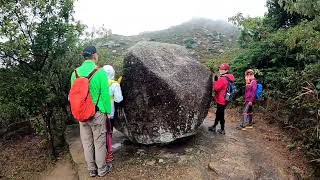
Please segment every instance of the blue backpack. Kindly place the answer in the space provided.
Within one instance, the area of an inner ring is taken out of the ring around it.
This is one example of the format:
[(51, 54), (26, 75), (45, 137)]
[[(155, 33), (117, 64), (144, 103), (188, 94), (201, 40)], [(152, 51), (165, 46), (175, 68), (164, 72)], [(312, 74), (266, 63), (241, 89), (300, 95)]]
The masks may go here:
[(261, 83), (259, 83), (257, 84), (256, 95), (256, 100), (259, 100), (257, 101), (262, 100), (263, 95), (262, 97), (263, 93), (263, 87)]
[(223, 76), (227, 79), (228, 83), (227, 90), (225, 98), (226, 101), (230, 102), (234, 101), (236, 97), (237, 89), (234, 82), (230, 80), (227, 76)]

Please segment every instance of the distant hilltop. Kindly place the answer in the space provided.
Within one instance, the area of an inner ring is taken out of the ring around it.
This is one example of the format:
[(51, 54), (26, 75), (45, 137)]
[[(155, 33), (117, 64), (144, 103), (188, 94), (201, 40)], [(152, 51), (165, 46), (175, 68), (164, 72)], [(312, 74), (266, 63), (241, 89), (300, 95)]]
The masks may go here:
[(140, 33), (139, 35), (129, 36), (125, 36), (114, 34), (112, 34), (106, 37), (95, 39), (95, 45), (101, 48), (108, 48), (111, 52), (119, 54), (125, 53), (127, 49), (136, 43), (142, 40), (148, 41), (152, 41), (175, 44), (181, 45), (191, 50), (192, 53), (200, 60), (212, 58), (215, 55), (223, 53), (227, 49), (234, 47), (236, 44), (236, 40), (239, 34), (238, 28), (227, 22), (219, 20), (217, 21), (212, 20), (203, 18), (195, 18), (187, 22), (169, 28), (164, 30)]

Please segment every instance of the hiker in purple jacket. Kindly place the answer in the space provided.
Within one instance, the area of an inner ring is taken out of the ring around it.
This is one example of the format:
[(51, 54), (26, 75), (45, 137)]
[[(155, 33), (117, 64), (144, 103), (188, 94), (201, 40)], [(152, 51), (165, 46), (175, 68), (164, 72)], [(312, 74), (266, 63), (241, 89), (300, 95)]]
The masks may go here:
[(245, 130), (248, 128), (253, 128), (253, 104), (255, 103), (256, 99), (257, 82), (254, 75), (254, 71), (252, 69), (248, 69), (245, 73), (246, 86), (245, 89), (245, 105), (243, 111), (243, 118), (240, 124), (240, 128), (238, 129)]

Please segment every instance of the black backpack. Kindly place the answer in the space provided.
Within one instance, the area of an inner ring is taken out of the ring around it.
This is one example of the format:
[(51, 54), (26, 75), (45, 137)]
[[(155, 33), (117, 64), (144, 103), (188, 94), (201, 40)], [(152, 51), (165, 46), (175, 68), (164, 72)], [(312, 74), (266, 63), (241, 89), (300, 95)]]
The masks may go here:
[(228, 83), (226, 94), (225, 99), (226, 101), (230, 102), (234, 101), (236, 97), (237, 89), (234, 82), (229, 79), (229, 77), (225, 76), (223, 76), (227, 79)]

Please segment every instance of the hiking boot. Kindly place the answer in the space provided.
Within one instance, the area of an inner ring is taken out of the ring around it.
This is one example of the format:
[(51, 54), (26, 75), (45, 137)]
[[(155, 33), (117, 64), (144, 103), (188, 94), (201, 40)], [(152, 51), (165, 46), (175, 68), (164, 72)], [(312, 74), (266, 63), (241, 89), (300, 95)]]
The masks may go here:
[(103, 167), (103, 171), (98, 174), (99, 177), (103, 177), (107, 174), (111, 172), (112, 168), (112, 164), (106, 164), (104, 168)]
[(220, 129), (216, 131), (219, 132), (217, 133), (224, 135), (225, 135), (225, 130)]
[(112, 162), (114, 160), (113, 155), (113, 153), (111, 152), (109, 153), (107, 153), (106, 162)]
[(96, 170), (93, 170), (89, 171), (89, 176), (92, 177), (96, 177), (97, 175), (97, 171)]
[(214, 133), (216, 132), (216, 127), (212, 126), (208, 128), (208, 131), (210, 131)]

